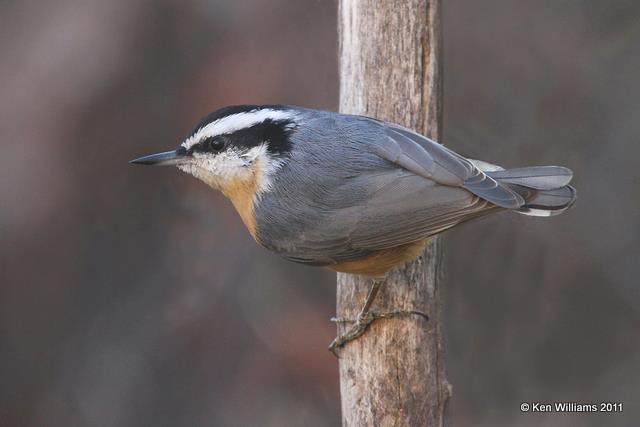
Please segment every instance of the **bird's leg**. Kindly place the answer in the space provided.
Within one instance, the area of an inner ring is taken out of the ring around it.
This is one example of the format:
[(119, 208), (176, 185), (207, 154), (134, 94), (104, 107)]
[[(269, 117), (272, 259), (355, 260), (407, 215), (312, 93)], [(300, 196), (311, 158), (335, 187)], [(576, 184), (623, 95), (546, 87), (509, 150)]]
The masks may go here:
[(332, 318), (331, 320), (337, 323), (355, 323), (345, 334), (336, 337), (329, 346), (329, 350), (338, 356), (337, 351), (347, 343), (363, 335), (370, 324), (379, 319), (387, 319), (402, 316), (417, 315), (422, 317), (428, 321), (429, 319), (425, 313), (413, 310), (397, 310), (383, 313), (371, 312), (370, 309), (382, 285), (386, 280), (375, 279), (369, 291), (364, 305), (357, 316), (355, 321), (341, 318)]
[[(345, 334), (337, 336), (332, 342), (329, 347), (330, 352), (331, 350), (337, 357), (337, 349), (342, 347), (347, 343), (361, 336), (365, 332), (367, 328), (375, 319), (369, 311), (378, 293), (381, 286), (386, 280), (375, 279), (369, 291), (364, 305), (357, 316), (354, 324)], [(339, 323), (341, 319), (331, 319)]]

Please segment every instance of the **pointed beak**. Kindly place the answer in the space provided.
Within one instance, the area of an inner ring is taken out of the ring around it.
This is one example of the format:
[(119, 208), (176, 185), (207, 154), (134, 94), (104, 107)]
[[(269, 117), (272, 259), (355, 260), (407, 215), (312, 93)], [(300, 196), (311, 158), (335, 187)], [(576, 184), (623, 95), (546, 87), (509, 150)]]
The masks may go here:
[(170, 151), (148, 155), (130, 161), (129, 163), (134, 164), (148, 165), (163, 166), (170, 166), (179, 164), (184, 162), (188, 157), (184, 149), (180, 150)]

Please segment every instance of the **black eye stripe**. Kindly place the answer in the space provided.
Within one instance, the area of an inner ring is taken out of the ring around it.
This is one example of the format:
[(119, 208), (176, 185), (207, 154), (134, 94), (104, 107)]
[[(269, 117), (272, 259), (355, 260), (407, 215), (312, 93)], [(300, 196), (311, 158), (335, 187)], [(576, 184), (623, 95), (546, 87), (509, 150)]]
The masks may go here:
[(223, 136), (211, 136), (213, 137), (208, 137), (202, 140), (193, 146), (194, 151), (200, 152), (204, 152), (217, 153), (224, 149), (226, 145), (226, 138)]
[(236, 130), (232, 133), (225, 135), (228, 139), (230, 146), (238, 148), (242, 153), (260, 145), (265, 144), (267, 149), (272, 155), (281, 156), (287, 155), (290, 150), (290, 136), (294, 129), (294, 123), (290, 120), (277, 120), (267, 119), (262, 122), (254, 124), (248, 127)]
[(267, 149), (271, 155), (281, 157), (287, 156), (291, 150), (290, 136), (296, 128), (295, 123), (291, 120), (279, 120), (265, 119), (264, 121), (244, 128), (238, 129), (228, 133), (211, 136), (202, 137), (188, 149), (188, 153), (209, 153), (216, 154), (232, 148), (240, 153), (246, 152), (255, 147), (265, 144)]

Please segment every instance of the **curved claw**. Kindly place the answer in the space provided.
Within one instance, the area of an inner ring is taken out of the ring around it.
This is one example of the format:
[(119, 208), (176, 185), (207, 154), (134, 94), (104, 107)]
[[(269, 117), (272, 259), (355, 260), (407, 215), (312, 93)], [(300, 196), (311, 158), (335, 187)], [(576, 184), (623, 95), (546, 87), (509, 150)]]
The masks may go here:
[[(429, 319), (428, 315), (422, 312), (415, 310), (396, 310), (391, 312), (379, 313), (374, 312), (366, 313), (360, 313), (355, 321), (354, 325), (344, 334), (337, 336), (331, 343), (328, 348), (336, 357), (339, 357), (338, 353), (338, 349), (342, 347), (349, 342), (358, 338), (364, 334), (370, 324), (377, 320), (405, 316), (416, 315), (421, 317), (428, 321)], [(353, 320), (340, 318), (332, 318), (331, 320), (337, 323), (343, 323), (354, 322)]]

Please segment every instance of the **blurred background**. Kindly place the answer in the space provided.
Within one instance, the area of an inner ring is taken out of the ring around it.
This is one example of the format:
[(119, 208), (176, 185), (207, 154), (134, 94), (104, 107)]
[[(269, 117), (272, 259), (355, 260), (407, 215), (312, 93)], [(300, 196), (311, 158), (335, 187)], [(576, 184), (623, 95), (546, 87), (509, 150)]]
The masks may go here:
[[(140, 155), (175, 148), (199, 117), (223, 105), (243, 103), (285, 103), (337, 110), (336, 1), (74, 0), (0, 2), (0, 139), (0, 426), (327, 426), (340, 424), (337, 361), (325, 348), (334, 335), (335, 286), (333, 273), (288, 263), (254, 244), (228, 200), (177, 170), (131, 167), (127, 161)], [(560, 164), (573, 168), (580, 198), (573, 210), (558, 218), (541, 220), (506, 214), (448, 232), (446, 239), (445, 322), (448, 376), (453, 385), (452, 418), (455, 426), (631, 426), (638, 419), (640, 380), (640, 184), (638, 172), (640, 121), (640, 2), (629, 0), (540, 1), (448, 0), (444, 3), (445, 77), (444, 143), (465, 154), (507, 165)], [(521, 414), (522, 401), (624, 402), (624, 414)]]

